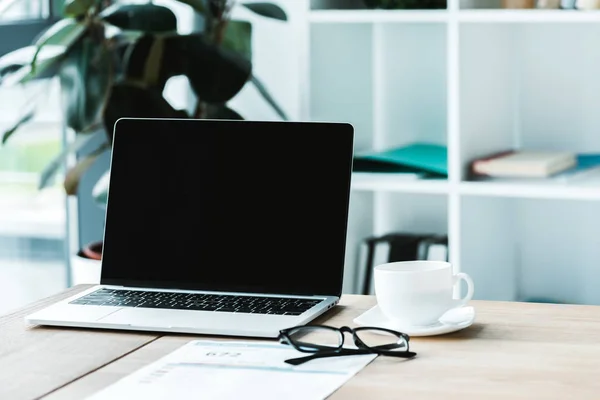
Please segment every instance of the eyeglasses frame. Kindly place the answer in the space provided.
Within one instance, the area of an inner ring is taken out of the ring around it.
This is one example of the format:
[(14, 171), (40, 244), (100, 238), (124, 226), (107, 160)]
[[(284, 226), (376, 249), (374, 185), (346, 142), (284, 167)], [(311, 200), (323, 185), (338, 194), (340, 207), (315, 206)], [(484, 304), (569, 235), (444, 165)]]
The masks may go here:
[[(286, 360), (284, 362), (294, 365), (298, 365), (310, 360), (318, 358), (349, 355), (372, 354), (405, 358), (413, 358), (417, 354), (410, 351), (409, 346), (410, 336), (401, 332), (385, 328), (363, 326), (365, 327), (352, 328), (347, 326), (337, 327), (326, 325), (302, 325), (280, 330), (279, 339), (282, 343), (288, 344), (298, 351), (304, 353), (310, 353), (311, 356), (297, 358)], [(296, 343), (289, 335), (293, 332), (302, 329), (328, 329), (339, 333), (341, 337), (340, 344), (337, 348), (329, 346), (320, 348), (317, 346), (313, 349), (304, 348)], [(393, 351), (378, 347), (371, 347), (365, 344), (356, 333), (364, 331), (375, 330), (386, 332), (394, 335), (405, 340), (406, 346), (406, 350), (400, 351)], [(345, 333), (351, 334), (357, 349), (353, 349), (343, 348), (345, 340)]]

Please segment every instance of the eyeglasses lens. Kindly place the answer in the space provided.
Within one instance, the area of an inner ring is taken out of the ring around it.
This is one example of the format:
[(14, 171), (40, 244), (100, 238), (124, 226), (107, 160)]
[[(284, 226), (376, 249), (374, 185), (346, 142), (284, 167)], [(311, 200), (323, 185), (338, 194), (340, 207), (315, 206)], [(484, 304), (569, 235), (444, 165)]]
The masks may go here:
[(387, 331), (375, 328), (371, 328), (367, 329), (363, 329), (356, 331), (356, 336), (367, 346), (372, 349), (394, 352), (394, 351), (403, 352), (408, 350), (408, 343), (404, 337)]
[(288, 333), (289, 338), (303, 351), (312, 352), (332, 350), (336, 350), (341, 346), (343, 338), (341, 332), (324, 327), (298, 327), (298, 328)]

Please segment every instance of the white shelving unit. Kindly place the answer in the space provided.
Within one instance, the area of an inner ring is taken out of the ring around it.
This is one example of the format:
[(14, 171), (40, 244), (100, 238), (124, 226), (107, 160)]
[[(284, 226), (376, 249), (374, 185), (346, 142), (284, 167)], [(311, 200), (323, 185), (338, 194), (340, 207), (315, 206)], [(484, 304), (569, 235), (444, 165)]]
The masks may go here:
[(352, 23), (369, 23), (418, 22), (447, 22), (449, 15), (447, 11), (433, 10), (311, 10), (309, 20), (311, 24)]
[(596, 23), (600, 22), (600, 12), (596, 11), (562, 10), (510, 10), (506, 9), (498, 10), (465, 10), (463, 9), (454, 16), (462, 23), (554, 23)]
[(357, 292), (358, 247), (363, 237), (395, 231), (449, 234), (449, 256), (456, 269), (470, 273), (476, 282), (475, 299), (524, 300), (548, 299), (559, 302), (600, 304), (600, 245), (600, 183), (586, 182), (580, 184), (467, 182), (465, 171), (471, 158), (512, 147), (532, 147), (600, 153), (600, 23), (600, 11), (503, 10), (496, 1), (449, 0), (448, 10), (390, 11), (361, 9), (361, 0), (306, 0), (305, 57), (301, 59), (301, 119), (347, 121), (355, 125), (357, 150), (381, 149), (420, 141), (448, 145), (449, 179), (442, 181), (419, 181), (359, 176), (354, 180), (351, 201), (345, 292)]

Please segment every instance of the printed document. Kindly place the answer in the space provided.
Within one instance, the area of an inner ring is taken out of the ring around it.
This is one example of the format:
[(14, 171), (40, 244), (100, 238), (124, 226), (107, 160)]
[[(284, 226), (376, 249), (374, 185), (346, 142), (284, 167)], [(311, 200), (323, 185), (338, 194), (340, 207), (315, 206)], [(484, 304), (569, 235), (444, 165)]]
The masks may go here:
[(280, 400), (300, 400), (325, 399), (374, 359), (375, 354), (333, 357), (312, 360), (298, 366), (287, 365), (283, 360), (310, 355), (283, 344), (246, 341), (227, 341), (193, 340), (168, 355), (120, 380), (89, 398), (89, 400), (97, 400), (142, 399), (147, 400), (183, 399), (237, 400), (241, 399)]

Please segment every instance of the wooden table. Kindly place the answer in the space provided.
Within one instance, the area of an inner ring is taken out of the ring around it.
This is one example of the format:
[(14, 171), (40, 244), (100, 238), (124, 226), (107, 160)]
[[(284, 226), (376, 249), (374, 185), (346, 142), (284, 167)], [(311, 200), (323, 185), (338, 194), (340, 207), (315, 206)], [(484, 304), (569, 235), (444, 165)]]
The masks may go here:
[[(419, 356), (411, 361), (379, 357), (332, 395), (331, 399), (494, 399), (600, 399), (600, 307), (588, 306), (472, 301), (477, 313), (475, 324), (467, 329), (443, 336), (411, 339), (411, 347)], [(37, 327), (26, 325), (24, 316), (42, 307), (72, 295), (88, 287), (84, 284), (0, 318), (0, 400), (42, 399), (48, 400), (82, 399), (143, 366), (156, 360), (198, 336)], [(343, 297), (340, 305), (317, 321), (339, 326), (353, 325), (352, 320), (375, 304), (375, 297), (348, 295)]]

